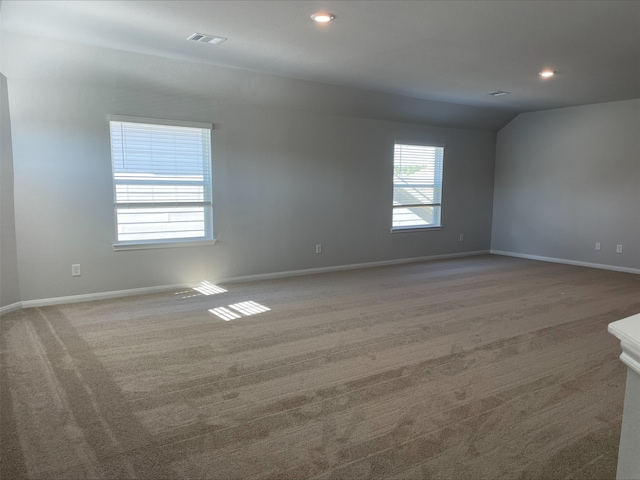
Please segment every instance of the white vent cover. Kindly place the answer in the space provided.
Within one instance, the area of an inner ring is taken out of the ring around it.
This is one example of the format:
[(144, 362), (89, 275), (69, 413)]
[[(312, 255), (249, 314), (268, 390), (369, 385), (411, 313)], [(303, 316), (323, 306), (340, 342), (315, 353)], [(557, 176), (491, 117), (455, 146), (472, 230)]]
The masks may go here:
[(496, 96), (494, 97), (500, 96), (507, 95), (511, 93), (509, 92), (497, 90), (496, 91), (488, 92), (487, 95)]
[(216, 45), (220, 44), (227, 40), (227, 38), (212, 35), (197, 33), (195, 33), (187, 38), (187, 40)]

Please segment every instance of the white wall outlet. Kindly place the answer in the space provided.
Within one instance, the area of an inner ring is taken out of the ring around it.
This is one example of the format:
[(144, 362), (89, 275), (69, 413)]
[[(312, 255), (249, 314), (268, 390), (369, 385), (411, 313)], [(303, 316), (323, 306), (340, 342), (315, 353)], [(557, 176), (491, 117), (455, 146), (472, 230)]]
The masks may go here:
[(462, 234), (459, 234), (459, 240), (460, 242), (464, 241), (464, 234), (460, 233)]
[(81, 276), (81, 273), (80, 264), (72, 264), (71, 268), (71, 272), (72, 276)]
[(316, 254), (321, 254), (322, 252), (322, 245), (320, 244), (316, 244)]
[(619, 243), (616, 247), (616, 253), (620, 254), (623, 253), (623, 246), (620, 244)]
[(595, 250), (600, 251), (601, 249), (601, 244), (600, 242), (596, 242), (595, 245)]

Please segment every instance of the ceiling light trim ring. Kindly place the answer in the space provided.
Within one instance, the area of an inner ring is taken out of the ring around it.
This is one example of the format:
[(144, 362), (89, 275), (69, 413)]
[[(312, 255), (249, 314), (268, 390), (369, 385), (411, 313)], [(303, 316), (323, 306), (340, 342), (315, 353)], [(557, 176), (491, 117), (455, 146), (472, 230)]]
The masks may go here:
[(336, 16), (335, 15), (328, 12), (318, 12), (311, 15), (311, 19), (318, 23), (326, 23), (330, 22), (336, 18)]

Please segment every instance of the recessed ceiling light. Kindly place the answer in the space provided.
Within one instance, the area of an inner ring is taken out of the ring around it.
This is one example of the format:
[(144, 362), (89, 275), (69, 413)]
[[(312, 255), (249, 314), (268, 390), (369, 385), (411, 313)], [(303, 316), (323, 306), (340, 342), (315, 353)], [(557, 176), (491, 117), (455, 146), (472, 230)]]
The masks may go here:
[(544, 70), (540, 72), (539, 71), (538, 75), (543, 78), (549, 78), (555, 75), (555, 72), (551, 70)]
[(321, 23), (326, 23), (331, 21), (335, 19), (335, 15), (332, 14), (327, 12), (319, 12), (312, 15), (311, 14), (311, 18), (316, 22)]
[(506, 95), (510, 94), (510, 92), (495, 90), (497, 91), (488, 92), (487, 95), (496, 96), (494, 97)]
[(187, 40), (216, 45), (220, 44), (227, 40), (227, 38), (215, 36), (216, 35), (212, 35), (197, 33), (195, 33), (187, 38)]

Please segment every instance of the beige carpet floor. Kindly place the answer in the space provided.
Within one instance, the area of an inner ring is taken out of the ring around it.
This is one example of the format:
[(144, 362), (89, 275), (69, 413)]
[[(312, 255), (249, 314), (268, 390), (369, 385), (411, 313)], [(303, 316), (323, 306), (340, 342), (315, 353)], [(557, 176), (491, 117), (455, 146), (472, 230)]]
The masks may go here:
[(1, 317), (1, 478), (62, 479), (307, 479), (615, 479), (626, 370), (619, 360), (619, 342), (605, 331), (609, 322), (640, 312), (640, 275), (489, 255), (248, 283), (202, 286), (197, 289), (103, 301), (27, 309)]

